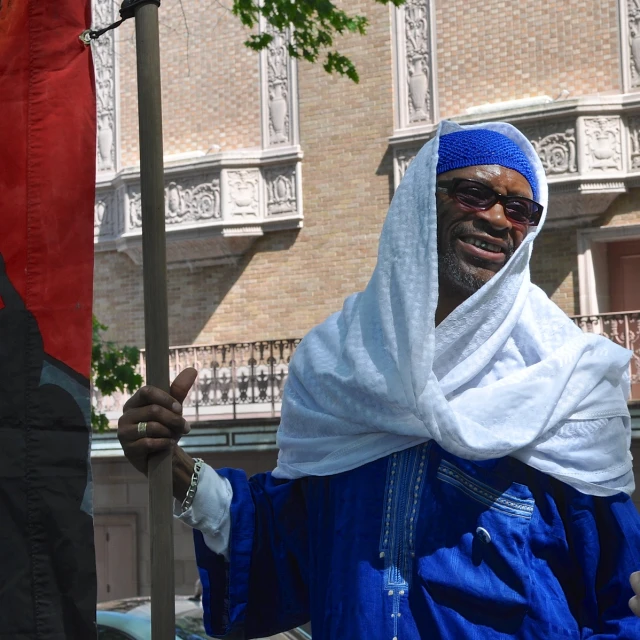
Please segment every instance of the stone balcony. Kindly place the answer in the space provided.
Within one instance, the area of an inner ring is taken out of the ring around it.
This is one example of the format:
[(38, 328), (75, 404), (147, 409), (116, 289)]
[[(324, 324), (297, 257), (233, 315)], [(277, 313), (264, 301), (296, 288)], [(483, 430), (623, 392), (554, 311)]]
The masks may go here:
[[(301, 152), (298, 146), (274, 150), (243, 150), (239, 152), (225, 152), (186, 158), (165, 159), (165, 212), (167, 235), (167, 260), (169, 268), (184, 264), (192, 266), (223, 263), (233, 261), (246, 252), (256, 239), (268, 232), (302, 228)], [(99, 174), (96, 193), (94, 234), (96, 251), (118, 251), (126, 253), (137, 265), (142, 262), (140, 179), (139, 168), (134, 167), (112, 174)]]
[[(300, 340), (295, 338), (278, 340), (212, 345), (198, 345), (171, 347), (169, 354), (169, 368), (171, 380), (188, 366), (198, 369), (198, 379), (184, 402), (184, 415), (190, 422), (201, 422), (249, 419), (269, 419), (279, 417), (282, 393), (288, 373), (289, 362)], [(94, 387), (92, 391), (92, 400), (95, 410), (105, 414), (114, 426), (129, 395), (119, 393), (106, 397), (101, 396)], [(144, 380), (146, 373), (146, 357), (142, 350), (139, 371)]]
[[(640, 186), (640, 94), (629, 94), (552, 100), (547, 98), (518, 101), (469, 109), (467, 113), (451, 119), (462, 124), (473, 124), (490, 121), (508, 121), (522, 130), (536, 148), (546, 172), (550, 188), (550, 199), (546, 225), (552, 227), (566, 226), (594, 220), (606, 210), (616, 197), (631, 188)], [(389, 139), (394, 158), (394, 181), (397, 186), (408, 166), (423, 144), (433, 136), (437, 126), (430, 124), (399, 130)]]
[[(184, 413), (191, 422), (209, 422), (218, 420), (261, 419), (279, 418), (283, 390), (287, 379), (289, 363), (301, 339), (287, 339), (215, 345), (196, 345), (172, 347), (169, 353), (170, 375), (172, 379), (183, 369), (194, 366), (198, 371), (198, 379), (184, 403)], [(629, 373), (633, 387), (631, 402), (640, 401), (640, 311), (636, 312), (610, 313), (572, 317), (573, 321), (584, 331), (600, 334), (633, 352)], [(128, 396), (121, 394), (103, 397), (93, 388), (92, 401), (96, 411), (106, 414), (114, 425)], [(146, 370), (145, 354), (143, 350), (139, 370), (144, 379)]]
[[(300, 340), (296, 339), (277, 340), (217, 345), (197, 345), (170, 348), (170, 374), (172, 378), (181, 370), (189, 366), (197, 368), (199, 373), (196, 383), (184, 403), (184, 415), (196, 428), (180, 442), (189, 453), (244, 451), (276, 451), (276, 434), (279, 422), (282, 394), (288, 373), (289, 362)], [(640, 311), (573, 317), (573, 321), (584, 331), (603, 335), (633, 352), (630, 367), (632, 390), (630, 401), (633, 437), (640, 440)], [(118, 457), (123, 454), (114, 429), (93, 436), (92, 458)], [(109, 397), (102, 397), (93, 389), (92, 401), (97, 411), (105, 413), (114, 427), (128, 396), (119, 393)], [(140, 374), (145, 375), (144, 352), (141, 359)]]

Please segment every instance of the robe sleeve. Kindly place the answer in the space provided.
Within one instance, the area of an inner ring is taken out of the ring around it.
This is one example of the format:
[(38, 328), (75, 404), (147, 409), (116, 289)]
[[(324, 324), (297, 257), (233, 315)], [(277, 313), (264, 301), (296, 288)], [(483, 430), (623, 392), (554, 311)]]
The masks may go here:
[(229, 560), (230, 514), (230, 508), (232, 500), (232, 490), (229, 482), (226, 478), (220, 477), (209, 465), (203, 464), (196, 494), (192, 504), (186, 511), (182, 512), (182, 504), (174, 499), (174, 516), (182, 522), (202, 533), (205, 543), (214, 553), (223, 555), (225, 559)]
[(275, 480), (270, 473), (256, 475), (248, 479), (242, 470), (224, 469), (217, 472), (230, 482), (233, 494), (230, 511), (231, 521), (228, 559), (210, 549), (200, 531), (194, 530), (196, 558), (203, 589), (203, 603), (205, 627), (209, 636), (229, 638), (258, 638), (268, 636), (300, 626), (309, 620), (308, 548), (307, 509), (304, 480)]
[(615, 640), (637, 640), (640, 636), (640, 619), (629, 610), (628, 601), (634, 595), (629, 583), (629, 575), (640, 568), (640, 515), (629, 497), (625, 493), (608, 498), (582, 496), (573, 502), (571, 509), (571, 544), (578, 568), (571, 585), (568, 589), (573, 595), (573, 606), (578, 615), (582, 639)]

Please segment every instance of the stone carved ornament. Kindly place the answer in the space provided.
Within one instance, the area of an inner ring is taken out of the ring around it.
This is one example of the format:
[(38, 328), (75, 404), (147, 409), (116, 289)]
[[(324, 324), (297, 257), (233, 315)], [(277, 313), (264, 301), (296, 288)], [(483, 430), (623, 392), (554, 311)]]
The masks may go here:
[(266, 50), (267, 66), (268, 116), (269, 128), (269, 146), (289, 143), (291, 140), (290, 132), (289, 85), (289, 74), (290, 62), (287, 47), (288, 36), (275, 30), (271, 25), (267, 25), (266, 32), (274, 37)]
[(286, 214), (297, 214), (296, 179), (295, 167), (288, 167), (286, 168), (276, 168), (264, 169), (263, 174), (266, 183), (267, 199), (267, 216), (274, 216)]
[(640, 86), (640, 0), (627, 0), (627, 7), (628, 29), (630, 56), (630, 69), (631, 87), (636, 87)]
[[(209, 180), (203, 181), (192, 179), (182, 184), (175, 182), (169, 182), (165, 188), (165, 219), (167, 224), (172, 225), (184, 223), (204, 222), (221, 218), (220, 189), (220, 183), (219, 176)], [(128, 209), (129, 227), (133, 229), (142, 227), (141, 197), (139, 187), (128, 189)]]
[(547, 125), (541, 125), (523, 129), (523, 131), (536, 151), (547, 175), (558, 175), (574, 173), (578, 172), (576, 149), (576, 132), (574, 124), (551, 123)]
[(629, 140), (629, 153), (630, 161), (629, 165), (632, 170), (636, 169), (636, 170), (640, 169), (640, 116), (633, 117), (630, 117), (627, 121)]
[(402, 179), (411, 163), (416, 156), (420, 149), (420, 147), (415, 147), (401, 150), (396, 153), (396, 160), (398, 175), (398, 184)]
[(106, 192), (108, 193), (96, 194), (94, 209), (94, 237), (104, 236), (110, 236), (115, 233), (114, 224), (114, 196), (112, 192)]
[(594, 117), (592, 118), (584, 118), (584, 134), (586, 139), (585, 152), (588, 170), (622, 170), (621, 129), (621, 120), (617, 117)]
[[(99, 38), (92, 41), (92, 49), (95, 71), (97, 111), (97, 171), (103, 172), (116, 170), (115, 89), (115, 39), (114, 30), (104, 34)], [(93, 0), (93, 24), (100, 25), (111, 24), (114, 20), (114, 9), (116, 5), (113, 0)]]
[(241, 170), (227, 171), (227, 182), (229, 189), (229, 215), (232, 217), (247, 217), (245, 216), (257, 217), (259, 213), (259, 192), (260, 174), (258, 169), (245, 169)]
[(406, 62), (408, 97), (409, 123), (430, 121), (432, 108), (430, 47), (429, 36), (429, 0), (407, 0), (404, 9), (404, 22), (406, 50)]

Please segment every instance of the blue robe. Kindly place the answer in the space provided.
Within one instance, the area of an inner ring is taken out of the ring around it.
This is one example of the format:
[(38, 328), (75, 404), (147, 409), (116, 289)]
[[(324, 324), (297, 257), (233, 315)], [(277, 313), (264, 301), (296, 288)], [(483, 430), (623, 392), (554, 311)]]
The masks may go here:
[(510, 457), (473, 463), (447, 453), (432, 441), (335, 476), (277, 481), (269, 472), (248, 478), (241, 470), (220, 470), (232, 485), (230, 561), (208, 549), (200, 532), (195, 531), (196, 555), (204, 590), (203, 603), (208, 634), (221, 637), (243, 627), (246, 638), (265, 637), (311, 621), (314, 640), (525, 639), (640, 639), (640, 621), (628, 609), (630, 572), (640, 569), (640, 516), (626, 494), (605, 498), (588, 496)]

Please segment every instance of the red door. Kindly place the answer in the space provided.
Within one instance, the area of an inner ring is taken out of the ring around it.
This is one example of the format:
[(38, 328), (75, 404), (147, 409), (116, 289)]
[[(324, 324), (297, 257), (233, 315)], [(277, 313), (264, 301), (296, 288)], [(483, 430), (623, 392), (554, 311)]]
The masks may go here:
[[(610, 308), (610, 312), (619, 312), (640, 311), (640, 240), (621, 241), (608, 244), (608, 257)], [(617, 341), (624, 337), (627, 346), (634, 351), (635, 356), (632, 360), (632, 378), (635, 382), (632, 386), (632, 399), (640, 401), (640, 313), (634, 315), (626, 316), (626, 320), (617, 320), (619, 337)]]

